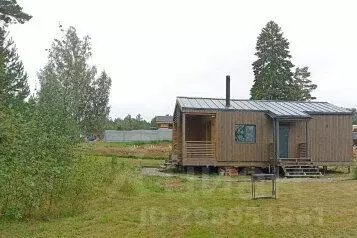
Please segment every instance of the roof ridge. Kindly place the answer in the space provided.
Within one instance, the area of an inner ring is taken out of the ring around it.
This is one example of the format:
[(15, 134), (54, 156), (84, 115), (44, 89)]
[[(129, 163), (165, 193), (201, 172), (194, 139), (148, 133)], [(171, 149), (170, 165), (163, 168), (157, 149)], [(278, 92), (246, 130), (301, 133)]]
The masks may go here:
[[(229, 100), (238, 101), (249, 101), (266, 102), (288, 102), (305, 103), (326, 103), (331, 104), (331, 103), (324, 101), (307, 101), (289, 100), (270, 100), (264, 99), (260, 100), (242, 99), (232, 99), (232, 98)], [(224, 98), (206, 97), (197, 97), (179, 96), (175, 97), (178, 98), (195, 99), (205, 99), (222, 100), (227, 100)]]

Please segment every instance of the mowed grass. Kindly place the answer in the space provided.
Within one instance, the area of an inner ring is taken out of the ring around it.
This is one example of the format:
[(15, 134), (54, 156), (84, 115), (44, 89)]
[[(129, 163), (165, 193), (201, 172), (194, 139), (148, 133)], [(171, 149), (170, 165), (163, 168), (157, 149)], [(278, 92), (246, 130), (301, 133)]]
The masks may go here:
[[(113, 157), (96, 156), (101, 162), (96, 166), (104, 166), (107, 171), (98, 168), (98, 173), (112, 173), (111, 181), (96, 185), (99, 192), (87, 202), (84, 211), (78, 214), (43, 220), (4, 222), (0, 223), (0, 237), (71, 237), (75, 236), (90, 237), (224, 237), (339, 237), (357, 236), (357, 181), (350, 180), (348, 174), (342, 174), (338, 177), (317, 179), (282, 179), (278, 181), (278, 200), (267, 199), (251, 200), (251, 183), (247, 182), (245, 177), (238, 182), (233, 182), (221, 177), (205, 175), (197, 176), (180, 174), (170, 177), (147, 176), (141, 175), (139, 159), (133, 158), (128, 159)], [(261, 194), (269, 192), (271, 184), (267, 182), (258, 183), (257, 192)]]

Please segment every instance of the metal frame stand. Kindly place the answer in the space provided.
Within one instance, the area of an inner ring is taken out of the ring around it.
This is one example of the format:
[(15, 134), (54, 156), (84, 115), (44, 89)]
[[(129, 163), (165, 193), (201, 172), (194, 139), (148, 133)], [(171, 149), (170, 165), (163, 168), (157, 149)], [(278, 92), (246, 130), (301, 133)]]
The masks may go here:
[[(274, 174), (253, 174), (251, 175), (252, 189), (252, 198), (253, 200), (261, 198), (267, 198), (276, 199), (276, 175)], [(271, 196), (264, 196), (256, 197), (256, 182), (265, 181), (267, 180), (271, 180), (272, 182), (272, 191)]]

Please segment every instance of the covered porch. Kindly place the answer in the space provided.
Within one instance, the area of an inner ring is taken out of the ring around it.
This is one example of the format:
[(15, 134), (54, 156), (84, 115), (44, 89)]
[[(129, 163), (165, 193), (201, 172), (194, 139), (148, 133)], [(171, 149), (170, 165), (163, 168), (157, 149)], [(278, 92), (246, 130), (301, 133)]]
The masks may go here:
[(204, 165), (212, 163), (216, 160), (216, 115), (212, 113), (210, 114), (186, 113), (182, 113), (182, 142), (183, 148), (182, 152), (183, 164), (186, 165)]
[(310, 118), (291, 118), (287, 119), (279, 118), (272, 118), (273, 128), (273, 143), (271, 143), (270, 147), (272, 158), (278, 161), (281, 161), (289, 159), (309, 159), (308, 148), (308, 144), (309, 138), (308, 127)]
[(309, 159), (308, 148), (308, 144), (309, 139), (308, 128), (310, 118), (272, 118), (273, 128), (273, 143), (269, 143), (269, 151), (270, 159), (279, 162), (286, 160), (290, 160)]

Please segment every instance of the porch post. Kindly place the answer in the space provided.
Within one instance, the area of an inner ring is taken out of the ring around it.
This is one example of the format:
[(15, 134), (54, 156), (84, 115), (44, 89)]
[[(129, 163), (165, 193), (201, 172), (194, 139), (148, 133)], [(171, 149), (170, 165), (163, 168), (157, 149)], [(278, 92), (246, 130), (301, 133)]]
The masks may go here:
[(273, 154), (272, 158), (273, 162), (273, 172), (276, 176), (276, 163), (277, 165), (276, 156), (276, 119), (273, 119), (273, 146)]
[(184, 112), (182, 115), (182, 151), (183, 149), (182, 154), (183, 160), (185, 160), (187, 156), (186, 151), (186, 138), (185, 134), (186, 128), (186, 115)]
[[(279, 146), (280, 146), (279, 142), (280, 138), (278, 137), (280, 137), (279, 132), (280, 128), (279, 130), (279, 121), (277, 118), (275, 122), (276, 124), (276, 133), (275, 131), (276, 137), (276, 149), (275, 153), (276, 159), (276, 164), (280, 158), (279, 152), (280, 150)], [(277, 177), (279, 177), (279, 169), (277, 165), (276, 167)]]
[(305, 124), (306, 126), (305, 136), (306, 138), (305, 137), (306, 141), (306, 158), (309, 158), (309, 142), (308, 138), (309, 140), (308, 135), (308, 121), (307, 119)]

